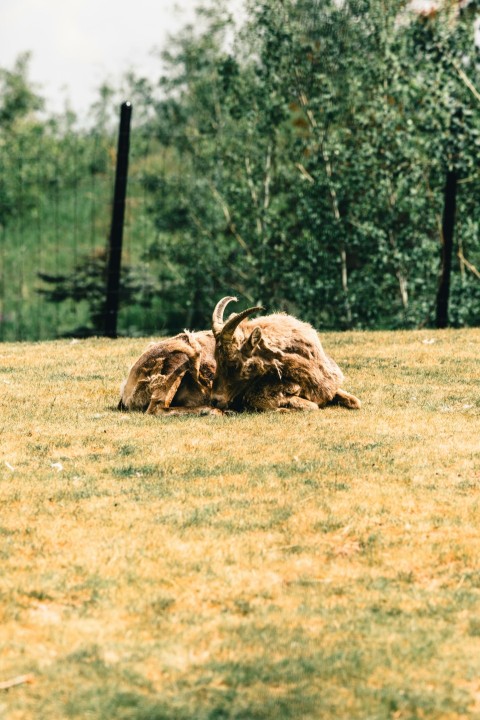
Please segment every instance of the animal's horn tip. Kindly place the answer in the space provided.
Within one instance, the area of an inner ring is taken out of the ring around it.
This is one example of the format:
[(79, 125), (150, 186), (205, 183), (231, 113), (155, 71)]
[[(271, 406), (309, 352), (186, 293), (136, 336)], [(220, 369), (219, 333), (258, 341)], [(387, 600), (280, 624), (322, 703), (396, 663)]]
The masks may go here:
[(212, 329), (216, 337), (221, 331), (224, 325), (223, 315), (226, 307), (230, 302), (237, 302), (237, 298), (233, 296), (224, 296), (216, 305), (213, 313), (212, 320)]

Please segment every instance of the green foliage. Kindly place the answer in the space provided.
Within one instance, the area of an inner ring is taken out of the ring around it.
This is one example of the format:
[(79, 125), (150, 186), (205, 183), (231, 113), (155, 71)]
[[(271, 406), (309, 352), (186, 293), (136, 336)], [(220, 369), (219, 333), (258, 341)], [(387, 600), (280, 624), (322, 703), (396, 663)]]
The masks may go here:
[(479, 279), (475, 272), (479, 260), (476, 156), (478, 152), (478, 100), (469, 86), (476, 74), (472, 10), (459, 12), (454, 18), (447, 8), (428, 18), (408, 12), (407, 3), (353, 2), (257, 2), (249, 8), (249, 20), (231, 53), (225, 53), (224, 33), (229, 23), (216, 14), (212, 26), (199, 37), (190, 32), (180, 37), (165, 58), (169, 62), (162, 86), (169, 96), (158, 105), (158, 138), (170, 154), (169, 177), (162, 180), (162, 202), (153, 210), (159, 233), (156, 244), (182, 272), (182, 303), (198, 307), (205, 323), (217, 295), (230, 291), (277, 308), (298, 312), (320, 326), (393, 327), (430, 323), (433, 318), (441, 244), (440, 232), (445, 172), (454, 163), (464, 179), (458, 200), (458, 255), (452, 293), (452, 322), (475, 324)]
[[(195, 24), (178, 33), (162, 56), (163, 74), (158, 84), (129, 72), (122, 87), (134, 104), (133, 151), (129, 181), (128, 265), (146, 278), (142, 292), (128, 294), (128, 318), (121, 320), (122, 332), (175, 331), (184, 327), (208, 327), (212, 309), (221, 294), (236, 294), (247, 302), (296, 313), (320, 327), (393, 328), (433, 324), (440, 266), (445, 177), (454, 168), (459, 178), (449, 321), (455, 325), (479, 324), (480, 238), (478, 153), (480, 144), (478, 48), (474, 45), (475, 1), (461, 8), (446, 2), (430, 12), (414, 12), (406, 0), (385, 3), (380, 0), (259, 0), (247, 4), (247, 21), (238, 29), (222, 3), (200, 7)], [(27, 78), (28, 58), (21, 58), (12, 72), (0, 74), (4, 92), (0, 108), (6, 120), (0, 132), (0, 222), (7, 245), (24, 232), (34, 233), (39, 216), (55, 224), (64, 197), (79, 197), (69, 219), (73, 227), (81, 214), (88, 215), (88, 201), (78, 193), (80, 177), (94, 198), (101, 182), (103, 207), (95, 217), (95, 242), (74, 252), (75, 257), (40, 270), (48, 275), (69, 277), (70, 288), (76, 287), (77, 259), (105, 246), (115, 149), (112, 110), (117, 90), (105, 84), (93, 109), (95, 132), (76, 129), (72, 116), (41, 121), (35, 113), (41, 103)], [(95, 328), (99, 327), (100, 281), (91, 293), (85, 277), (83, 302)], [(74, 296), (73, 292), (48, 296), (63, 308)]]
[[(108, 256), (106, 250), (97, 250), (84, 257), (80, 258), (75, 265), (72, 273), (68, 275), (49, 275), (45, 273), (38, 273), (40, 279), (47, 285), (43, 288), (39, 288), (38, 292), (46, 297), (51, 303), (62, 303), (68, 300), (78, 303), (86, 301), (88, 305), (89, 322), (87, 326), (76, 328), (69, 332), (77, 336), (103, 335), (105, 322), (104, 308), (105, 304), (105, 289), (107, 284)], [(148, 274), (143, 266), (139, 264), (133, 267), (123, 264), (121, 272), (119, 295), (119, 305), (134, 304), (144, 309), (150, 308), (152, 304), (152, 298), (156, 288), (154, 280)]]
[(34, 90), (28, 78), (28, 68), (30, 57), (29, 53), (24, 53), (17, 58), (13, 70), (0, 69), (0, 125), (8, 130), (12, 130), (14, 125), (19, 122), (28, 118), (31, 113), (43, 108), (43, 102), (40, 96)]

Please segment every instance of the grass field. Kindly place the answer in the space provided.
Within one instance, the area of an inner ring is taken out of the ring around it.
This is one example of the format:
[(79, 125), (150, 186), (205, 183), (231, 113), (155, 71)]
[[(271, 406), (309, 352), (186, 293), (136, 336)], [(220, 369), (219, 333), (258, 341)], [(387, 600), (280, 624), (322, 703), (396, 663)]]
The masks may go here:
[(480, 329), (464, 331), (328, 334), (324, 345), (349, 376), (345, 387), (364, 401), (360, 413), (333, 406), (317, 413), (163, 418), (117, 412), (118, 388), (129, 367), (147, 344), (142, 340), (62, 342), (0, 345), (0, 685), (20, 678), (19, 684), (0, 691), (0, 717), (9, 720), (76, 718), (134, 720), (395, 719), (480, 718)]

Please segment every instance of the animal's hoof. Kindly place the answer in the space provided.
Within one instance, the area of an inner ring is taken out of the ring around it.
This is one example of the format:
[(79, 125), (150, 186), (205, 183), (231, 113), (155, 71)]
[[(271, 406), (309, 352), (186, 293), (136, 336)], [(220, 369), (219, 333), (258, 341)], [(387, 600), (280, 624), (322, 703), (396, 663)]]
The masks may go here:
[(200, 415), (201, 416), (208, 416), (213, 415), (217, 416), (221, 416), (225, 413), (223, 411), (217, 408), (205, 408), (201, 410)]

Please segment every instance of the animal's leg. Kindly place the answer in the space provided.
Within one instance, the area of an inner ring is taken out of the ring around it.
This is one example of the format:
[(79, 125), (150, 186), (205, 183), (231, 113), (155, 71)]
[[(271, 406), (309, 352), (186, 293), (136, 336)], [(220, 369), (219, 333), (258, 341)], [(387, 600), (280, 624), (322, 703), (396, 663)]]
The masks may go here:
[(353, 395), (339, 388), (332, 400), (332, 403), (337, 403), (350, 409), (360, 409), (361, 405), (361, 401)]
[(300, 386), (294, 383), (276, 383), (262, 385), (252, 388), (245, 397), (246, 405), (247, 409), (257, 411), (277, 411), (284, 412), (294, 410), (319, 410), (318, 404), (312, 401), (306, 399), (296, 394), (301, 390)]
[(284, 396), (280, 383), (268, 385), (255, 384), (246, 392), (243, 399), (245, 409), (252, 411), (261, 412), (276, 410), (279, 408), (281, 402), (284, 398)]
[(159, 415), (167, 415), (172, 416), (185, 415), (198, 415), (202, 416), (213, 415), (222, 416), (227, 414), (231, 414), (230, 412), (226, 413), (220, 409), (207, 406), (195, 407), (196, 408), (182, 407), (170, 407), (166, 408), (159, 405), (154, 409), (152, 414)]
[(319, 410), (318, 404), (314, 402), (298, 396), (290, 396), (280, 401), (279, 408), (281, 410), (291, 410), (310, 411), (314, 411)]
[(156, 375), (152, 378), (151, 383), (152, 394), (150, 403), (147, 409), (147, 414), (155, 414), (164, 409), (168, 409), (188, 369), (189, 360), (186, 360), (181, 364), (172, 372), (168, 375)]

